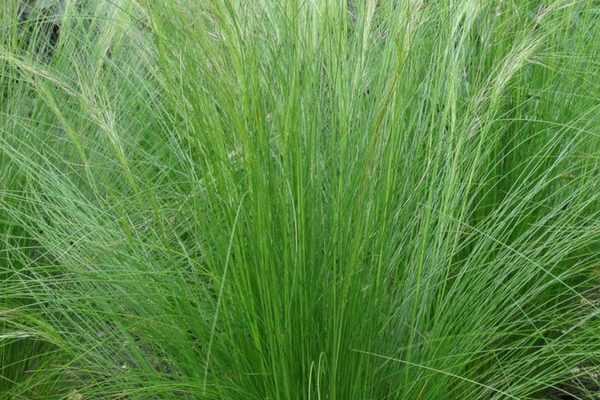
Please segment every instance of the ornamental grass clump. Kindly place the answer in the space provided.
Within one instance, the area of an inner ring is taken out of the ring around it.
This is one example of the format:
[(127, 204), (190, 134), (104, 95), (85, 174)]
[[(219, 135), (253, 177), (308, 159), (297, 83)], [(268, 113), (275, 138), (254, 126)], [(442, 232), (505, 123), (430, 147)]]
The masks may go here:
[(48, 30), (48, 6), (31, 3), (24, 20), (22, 0), (5, 0), (0, 12), (0, 398), (85, 400), (212, 399), (216, 400), (593, 399), (600, 388), (600, 6), (595, 0), (509, 1), (458, 0), (240, 1), (73, 0), (61, 2)]

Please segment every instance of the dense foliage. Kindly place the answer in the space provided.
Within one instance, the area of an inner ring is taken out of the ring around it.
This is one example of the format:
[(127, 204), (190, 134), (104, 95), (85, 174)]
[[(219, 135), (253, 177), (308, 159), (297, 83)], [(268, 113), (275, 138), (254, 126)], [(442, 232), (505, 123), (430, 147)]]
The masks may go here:
[(600, 4), (597, 0), (279, 0), (79, 0), (44, 2), (1, 0), (0, 11), (0, 399), (83, 400), (212, 399), (216, 400), (591, 399), (598, 390), (600, 351)]

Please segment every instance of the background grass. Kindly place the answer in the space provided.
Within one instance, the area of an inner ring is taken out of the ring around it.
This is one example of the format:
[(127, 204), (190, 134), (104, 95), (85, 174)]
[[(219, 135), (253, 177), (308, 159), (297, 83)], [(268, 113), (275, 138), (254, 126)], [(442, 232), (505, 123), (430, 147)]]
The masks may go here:
[[(120, 0), (64, 2), (64, 14), (40, 4), (20, 22), (21, 0), (6, 0), (0, 10), (0, 396), (9, 399), (307, 399), (592, 399), (598, 389), (600, 325), (598, 304), (600, 100), (600, 4), (596, 1), (367, 0), (343, 1)], [(61, 30), (56, 43), (51, 38), (57, 24)]]

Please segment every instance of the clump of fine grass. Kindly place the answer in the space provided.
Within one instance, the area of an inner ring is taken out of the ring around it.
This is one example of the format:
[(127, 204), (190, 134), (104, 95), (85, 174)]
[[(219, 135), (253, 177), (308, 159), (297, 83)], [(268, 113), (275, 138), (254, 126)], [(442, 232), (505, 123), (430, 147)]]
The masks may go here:
[(590, 398), (597, 389), (600, 321), (598, 317), (599, 196), (598, 175), (600, 82), (598, 5), (592, 0), (497, 2), (467, 0), (419, 1), (169, 1), (65, 2), (57, 41), (48, 53), (42, 22), (19, 22), (19, 1), (11, 0), (1, 16), (0, 82), (0, 393), (14, 399), (465, 399)]

